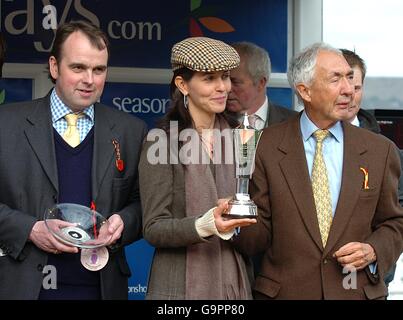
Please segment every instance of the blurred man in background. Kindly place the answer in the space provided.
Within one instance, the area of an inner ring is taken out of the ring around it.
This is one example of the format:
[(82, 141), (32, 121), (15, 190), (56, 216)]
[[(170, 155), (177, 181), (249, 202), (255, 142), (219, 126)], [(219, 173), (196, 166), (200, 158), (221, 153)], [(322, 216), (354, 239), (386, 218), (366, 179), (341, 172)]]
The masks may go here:
[[(374, 115), (367, 111), (361, 108), (361, 104), (363, 96), (363, 89), (366, 72), (366, 66), (364, 60), (359, 55), (352, 51), (345, 49), (341, 49), (344, 57), (354, 72), (353, 85), (354, 83), (354, 98), (348, 113), (348, 120), (354, 125), (367, 129), (376, 133), (381, 133), (380, 127)], [(402, 173), (399, 180), (398, 194), (400, 203), (403, 207), (403, 151), (398, 149), (402, 168)], [(387, 286), (393, 280), (396, 268), (396, 263), (386, 275), (384, 279)]]
[(297, 112), (275, 104), (269, 101), (266, 92), (271, 72), (271, 65), (269, 56), (266, 50), (250, 42), (239, 42), (231, 44), (240, 56), (241, 61), (240, 66), (232, 70), (230, 75), (232, 87), (227, 102), (227, 110), (237, 115), (239, 120), (242, 120), (243, 114), (248, 113), (249, 123), (256, 129), (262, 129), (272, 124), (281, 122), (296, 114)]

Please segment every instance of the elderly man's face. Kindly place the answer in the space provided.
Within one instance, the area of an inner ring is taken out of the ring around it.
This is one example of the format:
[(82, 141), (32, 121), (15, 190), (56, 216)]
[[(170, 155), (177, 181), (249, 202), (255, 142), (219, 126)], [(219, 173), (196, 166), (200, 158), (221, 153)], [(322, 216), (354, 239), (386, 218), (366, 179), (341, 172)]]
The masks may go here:
[(302, 96), (305, 103), (306, 111), (309, 117), (318, 127), (323, 129), (331, 127), (338, 121), (347, 118), (348, 110), (354, 96), (353, 75), (353, 71), (342, 55), (334, 52), (321, 50), (318, 55), (315, 72), (313, 81), (311, 85), (306, 87)]

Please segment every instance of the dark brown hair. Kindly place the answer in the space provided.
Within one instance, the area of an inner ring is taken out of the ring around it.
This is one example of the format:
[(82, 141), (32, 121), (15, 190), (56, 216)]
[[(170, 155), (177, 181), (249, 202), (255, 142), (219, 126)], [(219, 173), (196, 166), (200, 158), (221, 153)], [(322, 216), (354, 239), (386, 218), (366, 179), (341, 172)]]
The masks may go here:
[(366, 66), (364, 60), (358, 55), (354, 52), (346, 49), (340, 49), (344, 57), (351, 68), (356, 67), (357, 67), (361, 70), (362, 76), (362, 82), (364, 82), (364, 80), (366, 73)]
[[(170, 85), (170, 95), (171, 101), (169, 109), (165, 116), (158, 122), (157, 126), (167, 132), (169, 132), (170, 126), (171, 121), (178, 121), (178, 132), (188, 128), (192, 128), (194, 124), (193, 120), (187, 108), (185, 107), (183, 99), (183, 95), (180, 91), (175, 84), (175, 78), (180, 75), (186, 82), (190, 81), (196, 72), (191, 70), (187, 68), (182, 68), (175, 70)], [(238, 121), (233, 118), (228, 116), (226, 110), (221, 114), (232, 128), (236, 127), (238, 125)]]
[[(106, 34), (98, 27), (88, 22), (84, 21), (71, 21), (63, 24), (58, 27), (50, 55), (55, 57), (58, 64), (58, 66), (63, 57), (62, 53), (63, 45), (69, 36), (75, 32), (82, 32), (88, 39), (93, 46), (100, 50), (106, 49), (108, 53), (108, 59), (110, 55), (109, 41)], [(53, 83), (54, 81), (49, 72), (49, 76)]]

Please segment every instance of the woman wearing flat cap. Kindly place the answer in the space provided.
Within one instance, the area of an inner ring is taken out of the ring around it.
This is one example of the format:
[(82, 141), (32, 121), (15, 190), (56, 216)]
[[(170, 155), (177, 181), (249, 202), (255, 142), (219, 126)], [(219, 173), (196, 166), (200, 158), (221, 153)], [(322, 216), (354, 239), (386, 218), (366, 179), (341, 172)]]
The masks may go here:
[[(203, 37), (187, 38), (173, 46), (171, 58), (173, 73), (171, 84), (171, 108), (162, 121), (160, 127), (166, 135), (165, 142), (170, 146), (159, 150), (159, 156), (166, 154), (167, 162), (155, 161), (152, 151), (156, 148), (155, 139), (147, 139), (142, 154), (139, 168), (143, 214), (143, 234), (145, 239), (156, 248), (150, 273), (148, 286), (147, 299), (252, 299), (247, 269), (244, 259), (232, 246), (230, 239), (234, 234), (235, 228), (255, 223), (255, 219), (225, 219), (226, 202), (218, 199), (228, 198), (235, 193), (235, 170), (231, 161), (223, 161), (226, 156), (225, 150), (232, 150), (231, 139), (224, 139), (221, 133), (229, 133), (236, 124), (227, 119), (224, 113), (227, 97), (231, 88), (230, 70), (239, 65), (239, 56), (233, 48), (221, 41)], [(151, 131), (149, 137), (156, 134)]]

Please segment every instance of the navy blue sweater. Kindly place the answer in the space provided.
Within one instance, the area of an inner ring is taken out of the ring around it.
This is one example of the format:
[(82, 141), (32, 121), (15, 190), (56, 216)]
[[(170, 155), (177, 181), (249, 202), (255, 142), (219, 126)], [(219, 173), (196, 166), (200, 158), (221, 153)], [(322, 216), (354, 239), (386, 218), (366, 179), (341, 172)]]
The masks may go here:
[[(59, 193), (58, 198), (58, 203), (74, 203), (89, 207), (92, 200), (91, 179), (94, 135), (92, 129), (82, 143), (75, 148), (68, 145), (58, 133), (54, 131), (55, 148), (58, 172)], [(48, 264), (56, 267), (57, 273), (57, 290), (41, 290), (40, 299), (100, 299), (100, 285), (99, 272), (90, 271), (84, 268), (80, 261), (80, 253), (76, 254), (70, 254), (66, 253), (57, 255), (49, 254)]]

